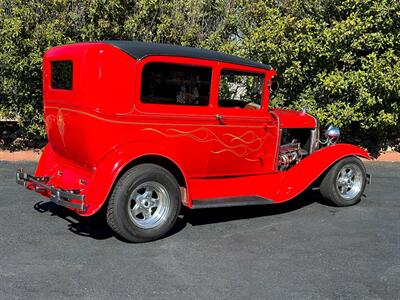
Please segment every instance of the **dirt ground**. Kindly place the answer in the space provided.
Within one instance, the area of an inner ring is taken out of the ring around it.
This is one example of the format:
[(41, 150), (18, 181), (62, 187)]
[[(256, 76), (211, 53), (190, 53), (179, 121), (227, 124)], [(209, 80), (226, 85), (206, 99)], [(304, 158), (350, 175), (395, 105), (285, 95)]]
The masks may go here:
[(12, 162), (19, 161), (38, 161), (40, 157), (41, 151), (17, 151), (13, 152), (7, 151), (0, 151), (0, 161), (8, 161)]
[[(40, 157), (41, 152), (39, 151), (17, 151), (13, 152), (7, 151), (0, 151), (0, 161), (8, 161), (12, 162), (19, 161), (38, 161)], [(394, 151), (390, 151), (386, 152), (382, 152), (376, 159), (374, 157), (373, 161), (385, 161), (389, 162), (400, 161), (400, 152)]]

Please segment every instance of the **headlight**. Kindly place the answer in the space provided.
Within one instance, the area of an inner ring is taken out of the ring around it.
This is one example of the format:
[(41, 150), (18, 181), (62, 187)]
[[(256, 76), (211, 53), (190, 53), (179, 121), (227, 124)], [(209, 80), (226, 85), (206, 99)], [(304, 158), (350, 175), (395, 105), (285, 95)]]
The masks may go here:
[(331, 127), (330, 125), (326, 131), (325, 131), (324, 135), (326, 139), (326, 144), (329, 145), (335, 144), (338, 140), (340, 136), (340, 132), (339, 128), (335, 127), (331, 125)]

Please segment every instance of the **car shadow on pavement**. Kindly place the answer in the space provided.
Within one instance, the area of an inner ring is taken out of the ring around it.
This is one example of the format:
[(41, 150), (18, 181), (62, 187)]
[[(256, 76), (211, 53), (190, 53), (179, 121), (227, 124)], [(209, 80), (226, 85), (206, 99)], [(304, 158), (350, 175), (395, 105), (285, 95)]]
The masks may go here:
[(316, 202), (321, 202), (321, 200), (317, 193), (310, 192), (306, 191), (305, 193), (289, 201), (278, 204), (272, 204), (256, 206), (243, 206), (224, 208), (203, 209), (195, 210), (185, 209), (184, 214), (187, 222), (194, 226), (199, 225), (203, 225), (230, 221), (243, 219), (247, 219), (288, 213), (302, 208)]
[[(35, 210), (41, 213), (49, 213), (53, 216), (56, 216), (68, 222), (68, 230), (76, 235), (88, 237), (98, 240), (104, 240), (113, 237), (123, 240), (120, 238), (115, 236), (113, 232), (107, 224), (104, 210), (90, 217), (82, 217), (75, 213), (75, 212), (61, 206), (56, 205), (52, 202), (39, 201), (34, 206)], [(170, 236), (182, 230), (187, 224), (183, 217), (180, 216), (177, 221), (174, 227), (165, 237)]]
[[(175, 226), (164, 238), (175, 234), (184, 229), (188, 223), (194, 226), (225, 222), (234, 220), (247, 219), (288, 213), (302, 208), (320, 200), (314, 193), (307, 192), (286, 203), (257, 206), (248, 206), (194, 210), (183, 208)], [(47, 202), (39, 201), (34, 205), (34, 209), (41, 213), (49, 213), (53, 216), (56, 216), (68, 222), (68, 230), (76, 235), (88, 237), (98, 240), (104, 240), (115, 236), (113, 232), (106, 223), (106, 218), (103, 210), (93, 216), (89, 217), (81, 217), (73, 211), (57, 205), (51, 202)]]
[(52, 216), (56, 216), (68, 222), (68, 230), (77, 235), (90, 237), (99, 240), (103, 240), (112, 237), (113, 233), (105, 221), (105, 219), (101, 219), (100, 215), (95, 215), (91, 217), (81, 217), (74, 212), (70, 210), (63, 207), (57, 205), (51, 202), (46, 202), (40, 201), (35, 204), (34, 207), (35, 210), (41, 213), (49, 212)]

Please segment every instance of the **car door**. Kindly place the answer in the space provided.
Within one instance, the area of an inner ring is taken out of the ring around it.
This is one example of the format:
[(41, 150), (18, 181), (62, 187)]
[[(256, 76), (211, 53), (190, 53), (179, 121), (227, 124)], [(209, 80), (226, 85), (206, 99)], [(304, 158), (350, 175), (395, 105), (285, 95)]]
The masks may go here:
[(142, 60), (139, 65), (137, 74), (140, 84), (137, 101), (135, 105), (136, 118), (140, 125), (137, 134), (143, 140), (153, 144), (151, 155), (162, 155), (175, 162), (183, 171), (188, 178), (194, 177), (199, 178), (207, 176), (206, 170), (208, 165), (208, 158), (212, 144), (211, 128), (217, 124), (214, 111), (210, 101), (213, 67), (216, 63), (211, 61), (178, 57), (151, 56)]
[(215, 140), (209, 156), (208, 173), (213, 176), (241, 176), (267, 173), (275, 171), (278, 130), (276, 121), (268, 111), (268, 105), (269, 91), (267, 82), (272, 78), (267, 71), (242, 66), (220, 63), (218, 78), (218, 95), (215, 100), (217, 124), (214, 128)]

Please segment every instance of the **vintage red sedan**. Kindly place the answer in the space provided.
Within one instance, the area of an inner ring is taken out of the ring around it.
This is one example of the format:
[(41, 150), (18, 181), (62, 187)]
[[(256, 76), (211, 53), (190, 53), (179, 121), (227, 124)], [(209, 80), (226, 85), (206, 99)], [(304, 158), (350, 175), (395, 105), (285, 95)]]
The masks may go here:
[(117, 235), (128, 241), (141, 242), (161, 238), (175, 225), (182, 204), (191, 209), (280, 203), (292, 199), (311, 186), (317, 188), (325, 199), (338, 206), (352, 205), (360, 201), (369, 178), (359, 157), (369, 158), (368, 154), (356, 146), (336, 143), (340, 131), (331, 126), (320, 139), (318, 120), (304, 111), (300, 112), (269, 108), (271, 82), (276, 73), (271, 66), (218, 52), (187, 47), (131, 41), (106, 41), (101, 42), (71, 44), (52, 48), (45, 53), (43, 63), (43, 88), (44, 114), (48, 140), (34, 176), (18, 170), (16, 174), (17, 182), (49, 198), (57, 204), (70, 208), (82, 216), (92, 216), (104, 206), (108, 223)]

